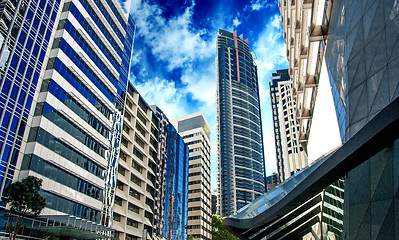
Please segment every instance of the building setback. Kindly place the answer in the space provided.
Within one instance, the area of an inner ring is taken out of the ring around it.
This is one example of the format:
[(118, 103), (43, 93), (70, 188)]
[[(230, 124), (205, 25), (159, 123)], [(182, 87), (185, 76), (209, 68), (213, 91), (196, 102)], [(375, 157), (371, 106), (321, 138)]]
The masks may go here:
[(269, 86), (270, 86), (270, 92), (275, 141), (277, 166), (279, 181), (282, 182), (306, 166), (307, 166), (307, 158), (305, 152), (299, 143), (299, 126), (298, 126), (295, 114), (295, 103), (292, 92), (292, 83), (289, 78), (288, 69), (283, 70), (277, 70), (277, 72), (272, 74)]
[(157, 230), (161, 235), (158, 236), (173, 240), (182, 240), (187, 239), (187, 234), (188, 228), (187, 223), (188, 215), (187, 211), (190, 206), (188, 197), (189, 183), (189, 148), (185, 143), (178, 130), (169, 121), (164, 113), (154, 105), (154, 108), (159, 119), (160, 132), (159, 137), (160, 144), (158, 154), (159, 159), (158, 168), (157, 195), (156, 199), (157, 211)]
[(113, 215), (113, 222), (112, 226), (115, 230), (115, 237), (119, 239), (146, 239), (153, 236), (154, 232), (154, 211), (156, 188), (157, 155), (158, 143), (158, 119), (155, 114), (145, 102), (130, 82), (127, 90), (122, 137), (118, 166), (117, 185)]
[[(55, 20), (60, 7), (60, 0), (50, 1), (43, 0), (39, 1), (13, 1), (9, 0), (0, 2), (0, 117), (0, 198), (3, 194), (3, 190), (13, 179), (18, 177), (17, 161), (20, 156), (20, 150), (24, 148), (26, 144), (26, 136), (24, 139), (24, 133), (28, 119), (34, 114), (30, 112), (32, 105), (34, 96), (40, 83), (39, 78), (54, 25)], [(1, 207), (5, 206), (5, 202), (0, 202)]]
[[(31, 112), (33, 117), (28, 121), (28, 136), (24, 155), (20, 158), (21, 168), (20, 179), (28, 176), (36, 176), (44, 180), (41, 193), (47, 200), (47, 206), (41, 213), (50, 219), (54, 218), (66, 222), (77, 217), (82, 220), (81, 227), (89, 231), (93, 224), (100, 224), (111, 228), (117, 172), (119, 149), (122, 130), (123, 111), (125, 99), (123, 93), (126, 92), (135, 25), (128, 11), (129, 2), (122, 3), (118, 1), (66, 0), (60, 6), (54, 22), (55, 29), (50, 33), (50, 39), (43, 66), (43, 71), (39, 78)], [(73, 236), (74, 230), (67, 233)]]
[(195, 239), (211, 239), (211, 195), (210, 188), (211, 184), (210, 169), (210, 129), (202, 113), (201, 112), (192, 114), (186, 116), (171, 120), (172, 125), (173, 124), (188, 146), (189, 150), (188, 191), (187, 231), (187, 235), (191, 236)]
[(248, 44), (248, 40), (243, 40), (242, 36), (238, 37), (236, 31), (232, 33), (223, 30), (219, 30), (217, 41), (217, 57), (216, 61), (217, 73), (217, 130), (218, 186), (219, 197), (218, 202), (218, 211), (221, 216), (227, 216), (235, 213), (241, 208), (261, 195), (265, 192), (265, 175), (261, 119), (257, 67), (254, 61)]

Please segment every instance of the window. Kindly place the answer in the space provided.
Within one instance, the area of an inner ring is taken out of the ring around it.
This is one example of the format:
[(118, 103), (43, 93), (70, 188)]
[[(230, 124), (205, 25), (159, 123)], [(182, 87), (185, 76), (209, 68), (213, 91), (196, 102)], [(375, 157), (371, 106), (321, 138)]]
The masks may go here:
[(137, 191), (132, 188), (130, 188), (129, 191), (129, 195), (139, 200), (140, 200), (141, 196), (141, 194)]
[(142, 168), (138, 163), (133, 160), (132, 161), (132, 167), (138, 171), (138, 172), (142, 173)]
[(140, 213), (140, 208), (137, 206), (129, 202), (128, 205), (128, 210), (129, 210), (138, 214)]
[(122, 192), (124, 188), (124, 183), (120, 182), (122, 181), (117, 180), (116, 187), (117, 185), (117, 188), (121, 190)]
[(131, 181), (136, 184), (136, 185), (141, 186), (141, 180), (137, 177), (135, 175), (131, 174)]
[(122, 198), (121, 198), (117, 196), (115, 196), (115, 204), (121, 206), (122, 206), (122, 200), (123, 202)]
[(125, 176), (126, 169), (120, 165), (118, 165), (118, 173), (119, 173), (124, 176)]
[(114, 212), (113, 215), (113, 220), (119, 222), (121, 221), (121, 215)]
[(127, 218), (127, 220), (126, 224), (129, 226), (136, 228), (138, 228), (138, 222), (129, 218)]

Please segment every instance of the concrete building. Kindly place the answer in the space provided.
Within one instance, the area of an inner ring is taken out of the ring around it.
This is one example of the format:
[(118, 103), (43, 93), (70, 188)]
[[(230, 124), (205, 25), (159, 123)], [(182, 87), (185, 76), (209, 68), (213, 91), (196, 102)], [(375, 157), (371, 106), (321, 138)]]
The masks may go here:
[(115, 237), (119, 239), (149, 239), (153, 236), (154, 228), (154, 210), (156, 190), (156, 176), (158, 160), (157, 158), (158, 144), (158, 119), (156, 115), (146, 103), (131, 83), (129, 83), (126, 98), (123, 127), (118, 165), (118, 171), (116, 187), (112, 226), (115, 231)]
[(270, 92), (275, 141), (277, 165), (277, 169), (279, 174), (279, 181), (282, 182), (306, 166), (307, 166), (307, 157), (305, 151), (299, 143), (299, 125), (298, 127), (295, 111), (295, 102), (292, 93), (292, 83), (289, 78), (288, 69), (284, 70), (277, 70), (277, 72), (272, 74), (269, 86), (270, 86)]
[(171, 123), (163, 112), (157, 106), (152, 106), (159, 119), (159, 133), (158, 164), (157, 179), (156, 208), (155, 212), (156, 216), (156, 223), (155, 227), (158, 234), (154, 237), (166, 239), (181, 240), (187, 239), (187, 232), (190, 231), (188, 227), (188, 207), (190, 207), (188, 198), (189, 196), (189, 148), (185, 143), (183, 139), (176, 129)]
[(171, 120), (172, 123), (182, 137), (189, 148), (189, 163), (188, 186), (188, 191), (187, 236), (192, 236), (196, 239), (211, 239), (211, 198), (210, 153), (211, 149), (210, 140), (210, 129), (202, 113), (195, 113), (186, 116)]
[[(42, 216), (62, 224), (69, 229), (68, 225), (74, 223), (77, 227), (94, 234), (93, 236), (86, 235), (85, 238), (95, 237), (98, 232), (110, 232), (116, 187), (119, 150), (122, 132), (123, 111), (125, 99), (123, 94), (127, 91), (127, 86), (135, 25), (129, 14), (129, 1), (66, 0), (61, 2), (55, 17), (53, 19), (55, 28), (46, 34), (50, 35), (44, 58), (42, 71), (37, 81), (37, 87), (33, 99), (30, 118), (28, 118), (26, 135), (27, 143), (19, 162), (21, 169), (19, 177), (36, 176), (44, 180), (41, 193), (47, 200), (47, 206), (42, 212)], [(44, 15), (39, 11), (54, 11), (56, 6), (47, 1), (45, 9), (42, 5), (37, 5), (38, 16)], [(82, 237), (82, 231), (64, 231), (67, 237)], [(38, 31), (46, 29), (44, 24)], [(78, 222), (73, 220), (79, 218)], [(29, 1), (30, 5), (35, 6)]]
[[(320, 100), (320, 94), (316, 94), (317, 86), (327, 81), (332, 94), (339, 134), (343, 145), (323, 156), (307, 169), (284, 183), (281, 189), (264, 196), (259, 202), (247, 208), (247, 212), (232, 221), (227, 220), (225, 224), (243, 238), (254, 239), (261, 237), (287, 239), (292, 239), (311, 235), (339, 239), (397, 239), (399, 222), (397, 207), (399, 186), (397, 182), (398, 174), (395, 170), (399, 164), (398, 151), (399, 97), (399, 79), (395, 76), (399, 65), (399, 52), (396, 46), (398, 41), (399, 31), (397, 24), (398, 14), (396, 1), (345, 1), (341, 0), (321, 1), (279, 1), (290, 66), (290, 73), (297, 96), (297, 115), (300, 121), (301, 138), (305, 150), (315, 143), (324, 142), (317, 138), (312, 142), (308, 136), (312, 136), (314, 130), (310, 126), (311, 121), (313, 126), (318, 120), (313, 111)], [(278, 233), (270, 231), (272, 225), (279, 228)], [(294, 220), (296, 224), (284, 225)], [(264, 229), (250, 236), (257, 229)], [(321, 230), (315, 233), (315, 226)], [(288, 193), (279, 195), (280, 191)]]
[[(36, 94), (41, 83), (40, 76), (45, 58), (45, 54), (48, 48), (51, 34), (53, 31), (56, 18), (59, 11), (61, 0), (49, 1), (15, 1), (9, 0), (0, 2), (0, 105), (0, 197), (2, 197), (4, 188), (14, 179), (18, 177), (19, 171), (17, 167), (17, 159), (23, 157), (19, 150), (23, 150), (26, 144), (26, 137), (24, 137), (25, 128), (29, 118), (34, 114), (30, 111)], [(0, 202), (0, 207), (5, 207), (5, 202)], [(42, 32), (37, 30), (42, 28)]]
[(257, 68), (250, 51), (248, 40), (244, 40), (242, 36), (237, 36), (236, 30), (232, 33), (223, 30), (219, 30), (217, 41), (217, 56), (216, 60), (217, 76), (217, 96), (216, 100), (217, 118), (216, 120), (217, 128), (218, 186), (219, 197), (218, 202), (218, 211), (221, 216), (227, 216), (235, 213), (241, 208), (261, 195), (265, 192), (265, 170), (264, 165), (263, 142)]

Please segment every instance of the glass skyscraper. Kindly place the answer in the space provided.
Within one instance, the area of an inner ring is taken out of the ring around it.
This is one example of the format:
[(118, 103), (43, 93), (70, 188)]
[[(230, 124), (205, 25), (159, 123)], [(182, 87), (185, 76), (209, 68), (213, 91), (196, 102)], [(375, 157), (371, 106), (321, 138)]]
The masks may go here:
[(34, 101), (29, 133), (21, 167), (20, 179), (30, 175), (37, 176), (43, 179), (42, 195), (47, 199), (47, 205), (41, 214), (49, 216), (62, 215), (81, 219), (110, 227), (115, 190), (122, 125), (122, 117), (125, 99), (123, 94), (127, 89), (127, 85), (133, 42), (135, 23), (129, 15), (129, 1), (112, 1), (93, 0), (67, 1), (60, 6), (55, 23), (54, 31), (48, 33), (50, 37), (49, 45)]
[(154, 105), (160, 123), (159, 134), (159, 140), (160, 144), (158, 153), (159, 161), (158, 167), (157, 200), (156, 214), (155, 218), (157, 231), (162, 231), (163, 238), (174, 240), (183, 240), (187, 238), (187, 231), (186, 226), (187, 222), (188, 194), (188, 182), (189, 160), (189, 149), (176, 129), (169, 121), (164, 113)]
[(220, 29), (217, 40), (217, 143), (218, 165), (218, 189), (219, 193), (218, 206), (219, 214), (223, 216), (231, 215), (244, 206), (265, 192), (265, 174), (262, 133), (261, 116), (257, 70), (257, 67), (253, 59), (247, 39), (243, 40), (242, 36), (237, 36), (236, 30), (232, 33)]
[[(0, 154), (1, 158), (0, 167), (0, 196), (2, 196), (4, 188), (12, 181), (16, 172), (17, 161), (21, 149), (25, 144), (24, 133), (32, 104), (49, 41), (59, 7), (60, 0), (50, 1), (42, 0), (38, 1), (14, 0), (8, 0), (0, 2), (0, 116)], [(0, 204), (4, 207), (4, 202)]]

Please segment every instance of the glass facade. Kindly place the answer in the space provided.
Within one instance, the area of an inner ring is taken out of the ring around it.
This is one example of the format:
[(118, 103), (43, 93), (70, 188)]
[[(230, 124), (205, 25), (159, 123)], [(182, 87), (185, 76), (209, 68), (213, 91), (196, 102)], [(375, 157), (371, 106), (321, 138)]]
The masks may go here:
[[(21, 149), (24, 147), (25, 142), (23, 138), (33, 101), (44, 59), (59, 8), (60, 0), (46, 1), (7, 0), (0, 3), (0, 19), (2, 23), (0, 26), (0, 141), (0, 197), (4, 189), (13, 179)], [(4, 206), (4, 202), (0, 202), (1, 206)]]
[(259, 98), (259, 92), (257, 71), (257, 67), (254, 61), (247, 41), (237, 36), (236, 32), (231, 33), (223, 30), (219, 30), (217, 42), (217, 141), (218, 167), (218, 188), (219, 194), (218, 207), (220, 215), (227, 216), (232, 214), (265, 192), (265, 174), (263, 148), (261, 117)]
[(163, 235), (166, 239), (183, 240), (187, 238), (186, 228), (187, 218), (188, 188), (188, 155), (189, 151), (187, 146), (171, 123), (168, 125), (167, 140), (167, 159), (165, 169), (165, 177), (164, 210), (163, 214), (164, 218), (163, 229)]
[(42, 192), (47, 197), (47, 205), (42, 214), (67, 214), (77, 216), (98, 223), (110, 226), (112, 221), (112, 210), (114, 199), (122, 125), (122, 119), (132, 50), (135, 24), (132, 18), (124, 14), (118, 1), (105, 1), (83, 0), (81, 1), (66, 1), (60, 7), (51, 40), (42, 78), (38, 88), (31, 126), (22, 166), (21, 177), (32, 174), (44, 178)]

